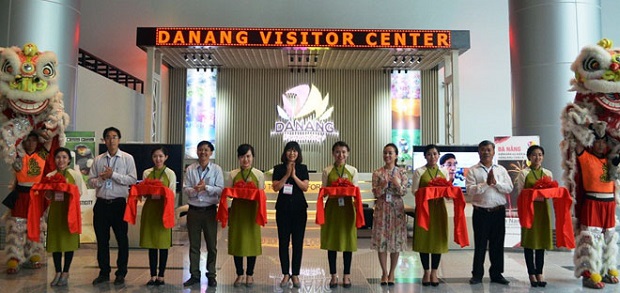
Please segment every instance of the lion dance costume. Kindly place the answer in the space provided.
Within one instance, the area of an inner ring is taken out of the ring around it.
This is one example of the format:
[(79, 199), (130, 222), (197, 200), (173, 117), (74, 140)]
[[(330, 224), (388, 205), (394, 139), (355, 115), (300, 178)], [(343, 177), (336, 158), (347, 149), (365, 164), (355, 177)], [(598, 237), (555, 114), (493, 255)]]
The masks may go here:
[[(565, 184), (575, 199), (576, 235), (576, 248), (574, 252), (575, 277), (582, 277), (583, 286), (599, 289), (603, 288), (605, 283), (618, 283), (617, 257), (618, 247), (618, 234), (615, 230), (615, 207), (618, 202), (618, 190), (617, 186), (620, 143), (620, 50), (611, 48), (613, 43), (605, 38), (596, 45), (584, 47), (570, 68), (575, 74), (575, 78), (571, 80), (572, 90), (577, 92), (573, 103), (569, 103), (562, 113), (562, 131), (564, 138), (561, 144)], [(592, 146), (597, 139), (604, 139), (607, 145), (606, 157), (600, 158), (593, 155), (588, 148)], [(580, 145), (585, 149), (582, 154), (577, 154), (576, 150)]]
[[(55, 168), (52, 155), (48, 156), (46, 162), (41, 153), (27, 154), (22, 144), (31, 132), (39, 134), (42, 144), (44, 139), (51, 153), (65, 142), (64, 130), (69, 121), (69, 116), (64, 111), (64, 106), (57, 79), (57, 59), (55, 53), (39, 51), (36, 45), (30, 43), (22, 47), (0, 48), (0, 156), (15, 169), (17, 182), (14, 192), (21, 193), (14, 206), (4, 217), (7, 229), (7, 272), (15, 274), (23, 264), (39, 268), (43, 249), (42, 243), (27, 241), (27, 216), (20, 211), (28, 211), (28, 200), (23, 200), (23, 196), (28, 196), (27, 187), (39, 180), (44, 175)], [(45, 230), (45, 222), (42, 218), (41, 235)]]

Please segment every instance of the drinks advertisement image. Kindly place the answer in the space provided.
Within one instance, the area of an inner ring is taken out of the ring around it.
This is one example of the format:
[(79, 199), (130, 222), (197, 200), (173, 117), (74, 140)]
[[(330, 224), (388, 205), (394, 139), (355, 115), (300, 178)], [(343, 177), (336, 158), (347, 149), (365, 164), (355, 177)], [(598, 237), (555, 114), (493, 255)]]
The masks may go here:
[[(88, 176), (96, 154), (96, 143), (94, 131), (65, 131), (66, 141), (65, 147), (71, 150), (72, 160), (70, 167), (82, 174), (83, 182), (88, 182)], [(80, 236), (80, 243), (94, 243), (96, 239), (92, 222), (93, 218), (93, 209), (96, 197), (95, 190), (87, 184), (88, 189), (84, 191), (80, 198), (81, 205), (80, 205), (82, 217), (82, 233)]]
[(413, 146), (420, 144), (420, 106), (421, 84), (421, 76), (419, 71), (411, 71), (406, 73), (395, 72), (391, 74), (391, 87), (390, 91), (391, 103), (392, 125), (392, 141), (398, 148), (398, 164), (404, 167), (410, 172), (414, 170), (412, 163), (412, 154)]
[[(200, 141), (205, 140), (215, 144), (216, 95), (217, 72), (187, 70), (187, 77), (186, 111), (185, 130), (186, 135), (185, 144), (185, 154), (186, 158), (190, 158), (197, 159), (196, 150), (196, 146)], [(211, 157), (215, 159), (215, 151)]]

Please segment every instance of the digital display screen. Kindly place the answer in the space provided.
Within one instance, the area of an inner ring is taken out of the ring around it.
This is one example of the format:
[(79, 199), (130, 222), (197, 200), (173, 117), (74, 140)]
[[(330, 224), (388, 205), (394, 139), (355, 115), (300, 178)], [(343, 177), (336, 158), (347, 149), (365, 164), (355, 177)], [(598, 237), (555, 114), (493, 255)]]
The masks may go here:
[[(440, 158), (438, 164), (442, 167), (448, 169), (450, 176), (449, 180), (453, 180), (453, 185), (463, 188), (462, 189), (465, 193), (465, 178), (470, 167), (476, 164), (480, 161), (477, 146), (437, 146), (440, 153), (439, 158)], [(427, 162), (424, 156), (424, 150), (425, 146), (414, 146), (413, 153), (413, 168), (416, 169), (424, 166)]]

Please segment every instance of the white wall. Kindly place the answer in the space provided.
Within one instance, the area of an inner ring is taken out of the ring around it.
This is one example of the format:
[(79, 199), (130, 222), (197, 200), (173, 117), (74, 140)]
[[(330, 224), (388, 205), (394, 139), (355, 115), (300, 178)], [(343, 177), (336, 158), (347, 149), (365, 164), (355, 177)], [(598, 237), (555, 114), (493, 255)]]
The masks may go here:
[(144, 95), (95, 73), (80, 66), (78, 70), (77, 109), (77, 117), (70, 117), (76, 121), (76, 130), (81, 131), (95, 131), (96, 138), (102, 138), (102, 133), (105, 128), (113, 126), (119, 129), (122, 134), (122, 142), (139, 142), (143, 141), (144, 133)]

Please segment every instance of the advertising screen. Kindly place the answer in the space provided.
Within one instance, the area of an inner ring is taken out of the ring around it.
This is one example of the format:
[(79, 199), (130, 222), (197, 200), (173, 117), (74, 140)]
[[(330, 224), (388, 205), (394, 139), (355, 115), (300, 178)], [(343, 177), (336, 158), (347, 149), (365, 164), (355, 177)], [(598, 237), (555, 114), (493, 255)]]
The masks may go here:
[[(465, 178), (469, 168), (479, 162), (479, 158), (477, 146), (437, 146), (440, 153), (439, 157), (440, 157), (438, 164), (448, 170), (450, 174), (450, 180), (453, 180), (453, 185), (463, 188), (462, 189), (465, 193)], [(416, 169), (423, 166), (427, 163), (424, 157), (424, 150), (425, 146), (414, 146), (413, 153), (413, 168)]]

